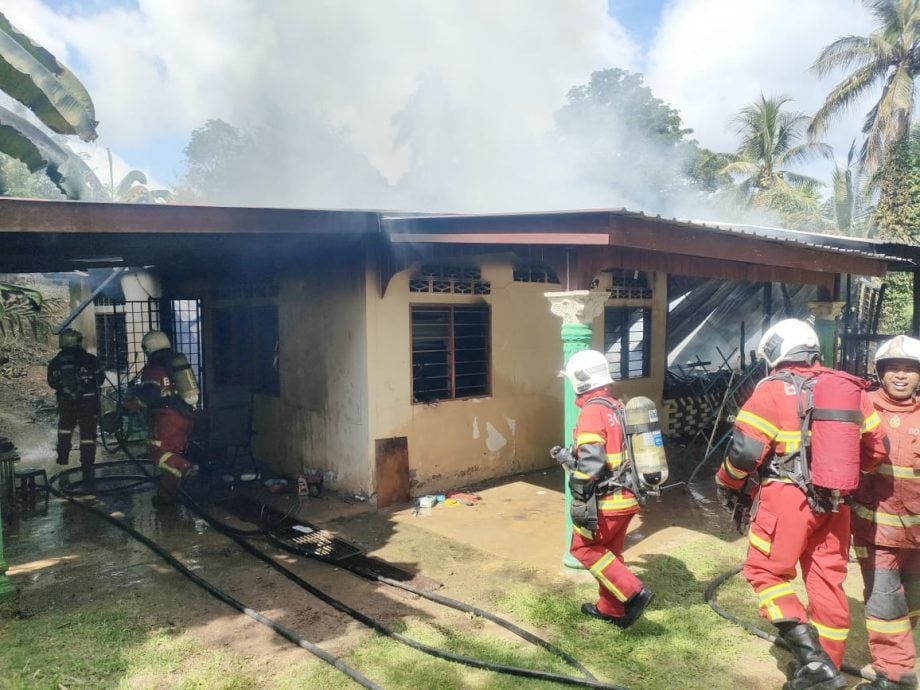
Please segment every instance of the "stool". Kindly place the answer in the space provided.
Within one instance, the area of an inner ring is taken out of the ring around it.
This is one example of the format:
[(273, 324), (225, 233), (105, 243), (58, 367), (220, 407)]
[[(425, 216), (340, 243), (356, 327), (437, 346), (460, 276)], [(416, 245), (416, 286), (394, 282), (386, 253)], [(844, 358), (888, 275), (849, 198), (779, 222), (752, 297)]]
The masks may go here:
[[(14, 478), (18, 480), (19, 484), (17, 488), (17, 492), (23, 500), (35, 497), (36, 491), (41, 490), (48, 494), (48, 483), (46, 470), (39, 468), (30, 468), (26, 469), (18, 469), (14, 470)], [(42, 482), (38, 485), (36, 481), (37, 476), (41, 478)]]

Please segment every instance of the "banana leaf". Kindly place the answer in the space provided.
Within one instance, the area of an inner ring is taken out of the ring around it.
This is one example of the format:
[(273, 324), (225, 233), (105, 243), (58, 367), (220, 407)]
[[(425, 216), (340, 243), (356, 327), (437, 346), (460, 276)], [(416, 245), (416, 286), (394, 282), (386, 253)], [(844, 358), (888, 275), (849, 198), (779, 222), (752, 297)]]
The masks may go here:
[(22, 161), (32, 173), (44, 169), (48, 177), (64, 194), (70, 200), (89, 200), (105, 198), (106, 192), (102, 184), (88, 166), (75, 154), (64, 146), (60, 145), (34, 125), (12, 112), (0, 107), (0, 152)]
[(27, 107), (51, 130), (60, 134), (75, 134), (88, 143), (97, 138), (94, 106), (90, 96), (80, 81), (48, 51), (36, 44), (13, 27), (2, 13), (0, 13), (0, 89)]

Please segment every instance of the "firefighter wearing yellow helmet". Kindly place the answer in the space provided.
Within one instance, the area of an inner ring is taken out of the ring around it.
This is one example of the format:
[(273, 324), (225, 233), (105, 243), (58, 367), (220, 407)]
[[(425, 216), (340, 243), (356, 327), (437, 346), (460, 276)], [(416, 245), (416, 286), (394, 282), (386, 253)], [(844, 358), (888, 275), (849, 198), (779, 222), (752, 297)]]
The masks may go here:
[(854, 496), (852, 525), (854, 546), (864, 579), (865, 617), (869, 647), (876, 680), (858, 687), (875, 689), (918, 688), (915, 666), (917, 655), (912, 632), (920, 617), (920, 460), (915, 445), (920, 433), (920, 401), (917, 394), (920, 383), (920, 341), (902, 334), (882, 343), (875, 353), (875, 366), (882, 387), (869, 394), (890, 442), (891, 452), (872, 473), (863, 474)]

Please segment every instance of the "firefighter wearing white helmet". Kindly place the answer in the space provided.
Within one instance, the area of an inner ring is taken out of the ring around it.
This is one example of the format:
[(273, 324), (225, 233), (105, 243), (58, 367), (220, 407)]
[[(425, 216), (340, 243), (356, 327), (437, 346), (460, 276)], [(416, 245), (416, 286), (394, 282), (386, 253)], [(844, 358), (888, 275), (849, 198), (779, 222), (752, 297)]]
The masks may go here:
[(68, 465), (74, 428), (78, 426), (80, 433), (80, 458), (84, 482), (92, 482), (95, 457), (99, 399), (99, 387), (104, 377), (104, 367), (96, 356), (83, 350), (83, 334), (69, 327), (59, 333), (60, 350), (49, 363), (47, 369), (47, 381), (49, 386), (55, 390), (59, 413), (57, 439), (57, 464)]
[(599, 595), (596, 602), (582, 604), (581, 611), (586, 615), (626, 628), (635, 622), (652, 599), (652, 593), (626, 565), (622, 556), (625, 537), (630, 522), (639, 509), (639, 501), (623, 482), (611, 482), (623, 473), (625, 439), (618, 412), (623, 406), (612, 394), (609, 364), (602, 353), (590, 349), (574, 353), (560, 374), (571, 382), (576, 395), (576, 404), (581, 408), (574, 433), (574, 454), (559, 448), (553, 449), (553, 456), (562, 461), (560, 454), (569, 458), (569, 486), (572, 498), (570, 512), (573, 525), (570, 552), (599, 582)]
[(881, 387), (869, 394), (890, 442), (891, 452), (872, 473), (863, 474), (854, 495), (852, 528), (854, 548), (863, 574), (867, 636), (876, 680), (858, 687), (879, 689), (896, 688), (917, 688), (916, 661), (917, 654), (911, 629), (916, 626), (920, 609), (920, 486), (915, 441), (920, 434), (920, 401), (917, 396), (920, 379), (920, 340), (901, 334), (882, 343), (875, 353), (875, 364)]
[(160, 503), (172, 502), (177, 492), (179, 479), (195, 473), (198, 469), (185, 456), (188, 439), (194, 425), (195, 409), (199, 399), (199, 393), (193, 370), (185, 355), (172, 351), (169, 337), (161, 330), (152, 330), (142, 338), (142, 347), (148, 358), (145, 366), (141, 373), (141, 383), (130, 391), (132, 401), (147, 409), (149, 422), (148, 451), (158, 473), (158, 491), (156, 501)]
[(796, 319), (785, 319), (772, 326), (764, 333), (758, 346), (758, 356), (764, 359), (771, 369), (785, 362), (801, 362), (810, 364), (820, 358), (820, 353), (818, 337), (813, 328), (806, 322)]
[[(772, 372), (756, 388), (737, 414), (729, 450), (716, 476), (718, 502), (731, 513), (748, 505), (757, 494), (759, 502), (748, 531), (749, 546), (742, 572), (758, 596), (760, 614), (774, 625), (794, 657), (795, 670), (783, 690), (847, 687), (840, 672), (850, 621), (847, 598), (843, 588), (847, 568), (851, 510), (842, 498), (858, 484), (860, 470), (871, 471), (886, 453), (885, 439), (862, 380), (820, 365), (819, 340), (809, 323), (788, 318), (766, 330), (757, 350)], [(808, 598), (807, 607), (790, 584), (800, 566)], [(840, 452), (816, 441), (827, 437), (830, 424)], [(849, 487), (839, 479), (844, 470)]]

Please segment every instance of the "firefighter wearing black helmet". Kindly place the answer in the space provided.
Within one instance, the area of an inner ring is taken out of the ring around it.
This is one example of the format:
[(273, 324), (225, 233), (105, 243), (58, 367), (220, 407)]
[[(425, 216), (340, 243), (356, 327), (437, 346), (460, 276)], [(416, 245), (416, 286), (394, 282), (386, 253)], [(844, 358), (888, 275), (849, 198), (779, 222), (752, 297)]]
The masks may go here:
[(79, 425), (80, 439), (80, 459), (84, 480), (91, 481), (95, 459), (99, 396), (99, 386), (104, 378), (104, 368), (97, 357), (83, 349), (83, 336), (79, 331), (68, 328), (59, 333), (60, 350), (49, 363), (47, 369), (47, 382), (50, 387), (55, 390), (59, 414), (57, 438), (57, 464), (68, 465), (74, 429)]

